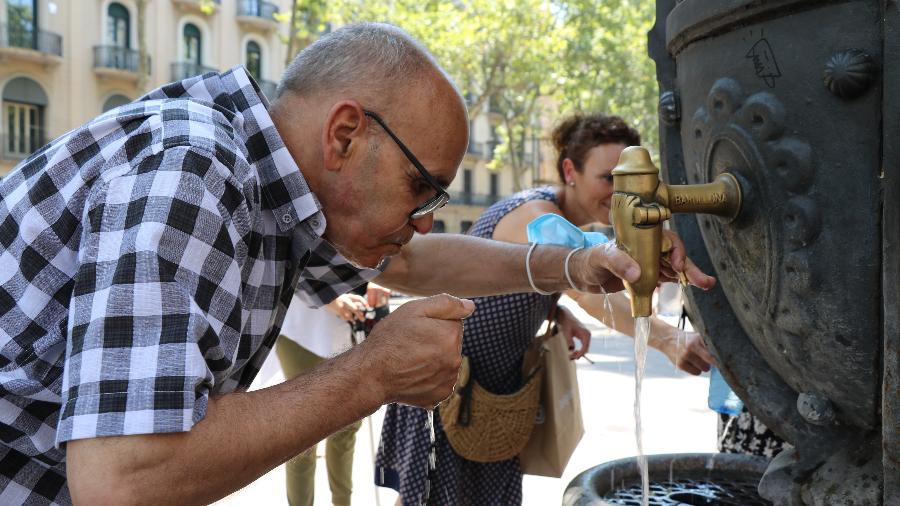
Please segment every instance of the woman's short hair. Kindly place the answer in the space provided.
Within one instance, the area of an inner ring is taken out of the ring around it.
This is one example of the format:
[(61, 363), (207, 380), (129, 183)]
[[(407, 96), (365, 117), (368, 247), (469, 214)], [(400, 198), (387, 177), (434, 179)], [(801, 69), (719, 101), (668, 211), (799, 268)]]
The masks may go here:
[(553, 131), (552, 138), (558, 153), (557, 170), (560, 181), (564, 181), (563, 162), (566, 158), (571, 159), (578, 173), (583, 171), (583, 165), (589, 151), (594, 147), (605, 144), (623, 144), (627, 146), (641, 145), (640, 134), (620, 117), (595, 113), (593, 114), (575, 114), (563, 120)]

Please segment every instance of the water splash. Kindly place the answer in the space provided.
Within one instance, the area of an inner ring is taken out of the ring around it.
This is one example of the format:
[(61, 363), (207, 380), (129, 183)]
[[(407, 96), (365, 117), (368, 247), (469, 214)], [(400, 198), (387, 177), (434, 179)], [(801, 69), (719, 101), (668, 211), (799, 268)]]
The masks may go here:
[(682, 349), (686, 344), (686, 334), (684, 330), (679, 327), (676, 331), (676, 347), (675, 360), (673, 363), (673, 368), (675, 372), (679, 372), (678, 363), (678, 359), (681, 355)]
[(635, 321), (634, 349), (635, 353), (635, 395), (634, 404), (635, 432), (638, 454), (637, 458), (642, 480), (642, 506), (649, 506), (649, 481), (647, 461), (643, 451), (643, 445), (641, 415), (641, 392), (646, 363), (646, 359), (650, 322), (648, 317), (637, 317)]
[[(677, 361), (686, 345), (687, 336), (683, 326), (684, 320), (684, 300), (686, 300), (686, 285), (670, 283), (672, 284), (664, 284), (659, 291), (659, 296), (657, 300), (657, 315), (668, 319), (673, 318), (678, 320), (675, 325), (676, 329), (674, 336), (676, 348), (675, 351), (675, 359), (673, 362), (673, 368), (677, 373), (678, 369)], [(668, 338), (672, 336), (664, 336)]]
[(710, 478), (715, 468), (715, 460), (716, 454), (711, 454), (706, 463), (707, 477), (708, 478)]
[(425, 488), (422, 497), (421, 505), (424, 506), (426, 505), (430, 496), (431, 490), (436, 473), (436, 442), (434, 426), (434, 412), (431, 408), (426, 411), (426, 430), (428, 431), (430, 444), (427, 462), (427, 470)]

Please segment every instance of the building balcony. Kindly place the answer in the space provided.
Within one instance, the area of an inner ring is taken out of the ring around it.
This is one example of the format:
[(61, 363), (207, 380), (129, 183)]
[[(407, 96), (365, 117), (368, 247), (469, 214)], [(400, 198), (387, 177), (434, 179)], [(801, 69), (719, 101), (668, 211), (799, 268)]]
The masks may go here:
[(11, 25), (4, 23), (0, 25), (0, 59), (5, 59), (34, 62), (44, 64), (59, 64), (62, 60), (62, 39), (60, 35), (42, 30)]
[(539, 165), (540, 161), (540, 157), (538, 153), (532, 152), (525, 152), (520, 154), (523, 165), (534, 166)]
[(494, 151), (498, 143), (494, 141), (482, 142), (475, 142), (470, 140), (469, 144), (467, 148), (466, 154), (489, 161), (493, 159), (494, 155)]
[(217, 72), (216, 68), (209, 67), (198, 64), (194, 62), (185, 62), (175, 62), (171, 64), (171, 81), (178, 81), (211, 72)]
[(276, 97), (277, 83), (269, 80), (259, 79), (258, 83), (262, 92), (271, 103)]
[(452, 193), (450, 204), (470, 206), (487, 207), (498, 201), (501, 197), (499, 195), (477, 194), (477, 193), (462, 191), (464, 192)]
[[(93, 50), (94, 64), (94, 73), (101, 77), (119, 79), (134, 82), (138, 80), (140, 67), (139, 63), (140, 59), (138, 51), (123, 47), (117, 46), (94, 46)], [(148, 74), (151, 72), (151, 63), (149, 55), (146, 58), (146, 70)]]
[(183, 11), (204, 14), (214, 14), (221, 8), (221, 0), (172, 0), (172, 2), (177, 7)]
[(279, 12), (278, 6), (270, 2), (259, 0), (238, 0), (237, 22), (246, 28), (266, 31), (277, 29), (278, 23), (274, 16)]

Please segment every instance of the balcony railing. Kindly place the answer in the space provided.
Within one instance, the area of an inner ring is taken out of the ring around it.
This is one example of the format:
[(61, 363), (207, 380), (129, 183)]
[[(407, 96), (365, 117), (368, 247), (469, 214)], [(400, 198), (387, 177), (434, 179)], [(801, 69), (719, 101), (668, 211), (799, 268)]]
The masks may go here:
[(0, 147), (0, 158), (7, 160), (21, 160), (26, 158), (45, 144), (45, 137), (42, 129), (28, 136), (17, 134), (11, 134), (5, 131), (0, 137), (0, 143), (3, 143)]
[(171, 64), (172, 80), (177, 81), (211, 72), (216, 72), (217, 69), (201, 65), (194, 62), (175, 62)]
[(42, 30), (38, 30), (31, 27), (16, 26), (4, 23), (0, 25), (0, 47), (17, 48), (28, 49), (55, 56), (62, 57), (62, 38), (60, 35)]
[(538, 165), (540, 161), (539, 153), (531, 152), (520, 153), (521, 157), (521, 160), (524, 165)]
[(498, 201), (501, 197), (498, 195), (490, 195), (468, 192), (462, 191), (464, 192), (455, 192), (451, 193), (451, 204), (462, 205), (467, 205), (487, 207)]
[(279, 11), (278, 6), (272, 3), (261, 0), (238, 0), (238, 16), (256, 17), (275, 22), (275, 16)]
[[(102, 68), (113, 69), (130, 72), (138, 72), (140, 59), (138, 51), (123, 47), (117, 46), (94, 46), (93, 51), (95, 68)], [(150, 72), (150, 57), (147, 56), (146, 68), (148, 73)]]
[(467, 153), (478, 156), (481, 156), (483, 153), (483, 151), (481, 143), (475, 142), (470, 140), (467, 149)]
[(499, 143), (495, 141), (489, 141), (484, 143), (485, 147), (485, 151), (484, 155), (485, 159), (489, 160), (493, 160), (494, 156), (494, 152), (496, 147)]
[(198, 9), (202, 7), (206, 4), (210, 5), (214, 8), (218, 8), (221, 4), (221, 0), (171, 0), (176, 4), (191, 7), (196, 6)]
[(269, 101), (273, 101), (276, 97), (277, 83), (259, 78), (258, 83), (262, 92), (266, 97)]

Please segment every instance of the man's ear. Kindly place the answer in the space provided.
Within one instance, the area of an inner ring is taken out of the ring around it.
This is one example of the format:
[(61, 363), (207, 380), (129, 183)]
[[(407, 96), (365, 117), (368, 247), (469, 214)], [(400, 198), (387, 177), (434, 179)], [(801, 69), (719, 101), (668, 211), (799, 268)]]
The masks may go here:
[(322, 133), (322, 144), (324, 160), (325, 170), (339, 170), (349, 158), (353, 152), (364, 144), (367, 122), (364, 111), (358, 102), (351, 100), (336, 102), (329, 111), (324, 123)]

